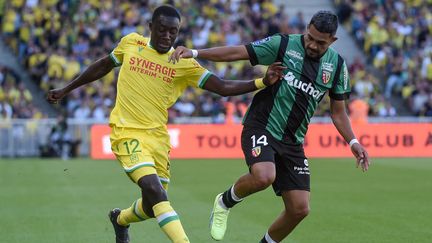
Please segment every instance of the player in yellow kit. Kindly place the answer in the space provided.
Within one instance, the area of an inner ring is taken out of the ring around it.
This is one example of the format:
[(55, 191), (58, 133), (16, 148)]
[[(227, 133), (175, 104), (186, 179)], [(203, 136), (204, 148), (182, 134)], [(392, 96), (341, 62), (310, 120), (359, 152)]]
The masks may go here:
[(108, 55), (91, 64), (82, 74), (62, 88), (49, 91), (47, 100), (52, 103), (56, 103), (75, 88), (99, 79), (111, 71), (115, 66), (120, 66), (117, 88), (117, 95), (115, 105), (110, 116), (112, 150), (126, 173), (141, 189), (142, 197), (135, 201), (131, 207), (121, 210), (116, 208), (110, 211), (109, 216), (114, 227), (117, 243), (129, 242), (128, 230), (130, 223), (142, 221), (151, 218), (156, 218), (160, 227), (172, 242), (189, 242), (178, 217), (167, 198), (166, 190), (170, 179), (169, 164), (169, 154), (170, 146), (167, 128), (168, 110), (188, 86), (199, 87), (224, 96), (236, 95), (250, 92), (274, 83), (281, 78), (284, 67), (277, 63), (270, 66), (264, 79), (245, 81), (222, 80), (201, 66), (193, 59), (182, 59), (175, 65), (168, 62), (169, 55), (174, 51), (172, 47), (178, 35), (180, 24), (180, 15), (176, 9), (168, 5), (164, 5), (155, 9), (150, 25), (151, 37), (147, 38), (135, 33), (123, 37), (115, 49)]

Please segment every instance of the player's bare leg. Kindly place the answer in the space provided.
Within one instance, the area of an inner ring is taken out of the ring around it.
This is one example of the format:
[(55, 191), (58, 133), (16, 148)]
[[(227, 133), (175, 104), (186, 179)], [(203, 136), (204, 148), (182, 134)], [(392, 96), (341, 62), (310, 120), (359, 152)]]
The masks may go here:
[(276, 176), (275, 165), (271, 162), (258, 162), (260, 163), (253, 164), (249, 173), (239, 178), (237, 182), (233, 186), (223, 193), (217, 195), (215, 199), (213, 208), (210, 219), (210, 232), (213, 239), (218, 240), (222, 240), (226, 231), (229, 212), (229, 209), (241, 201), (245, 197), (256, 192), (263, 190), (269, 186), (274, 182)]
[[(273, 222), (268, 231), (268, 234), (274, 242), (279, 242), (281, 241), (290, 234), (293, 230), (308, 214), (310, 210), (309, 206), (309, 202), (310, 192), (301, 190), (293, 190), (289, 191), (282, 191), (282, 197), (285, 205), (285, 209), (275, 221)], [(264, 242), (269, 242), (267, 241), (261, 241)]]
[(138, 184), (142, 191), (142, 199), (143, 209), (145, 213), (151, 217), (154, 217), (154, 213), (152, 209), (153, 206), (159, 202), (168, 200), (167, 197), (166, 193), (161, 184), (157, 175), (155, 174), (149, 174), (151, 175), (144, 176), (138, 180)]
[(276, 177), (276, 173), (275, 164), (272, 162), (260, 162), (252, 165), (250, 173), (244, 175), (240, 177), (234, 185), (234, 192), (239, 198), (243, 198), (247, 196), (257, 192), (265, 189), (271, 185), (274, 181)]

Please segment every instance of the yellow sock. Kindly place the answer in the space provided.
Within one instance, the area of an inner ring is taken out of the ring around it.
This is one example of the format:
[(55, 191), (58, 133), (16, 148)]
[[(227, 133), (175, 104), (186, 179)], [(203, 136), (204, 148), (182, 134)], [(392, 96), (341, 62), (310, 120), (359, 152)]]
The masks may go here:
[(153, 206), (153, 211), (160, 227), (170, 239), (173, 243), (182, 243), (189, 242), (188, 238), (185, 233), (178, 216), (168, 201), (163, 201)]
[(143, 221), (150, 218), (150, 217), (146, 215), (142, 208), (142, 200), (141, 198), (137, 200), (136, 200), (129, 208), (122, 210), (117, 219), (118, 224), (125, 226), (129, 225), (131, 223)]

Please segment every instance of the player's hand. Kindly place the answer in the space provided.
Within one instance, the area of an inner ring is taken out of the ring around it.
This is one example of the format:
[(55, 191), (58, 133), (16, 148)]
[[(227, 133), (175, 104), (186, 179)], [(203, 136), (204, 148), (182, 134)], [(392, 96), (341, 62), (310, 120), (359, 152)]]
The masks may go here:
[(58, 89), (55, 89), (48, 91), (47, 97), (47, 101), (52, 104), (57, 104), (59, 100), (60, 100), (68, 93), (62, 88)]
[(354, 143), (351, 148), (352, 153), (353, 153), (356, 158), (356, 167), (358, 168), (360, 165), (363, 172), (367, 171), (370, 165), (369, 155), (362, 145), (358, 143)]
[(172, 62), (174, 64), (178, 62), (179, 62), (180, 58), (192, 58), (192, 50), (187, 48), (183, 46), (178, 46), (173, 53), (169, 56), (168, 61), (168, 62)]
[(264, 84), (267, 86), (273, 85), (275, 83), (285, 76), (284, 75), (283, 71), (288, 67), (283, 66), (281, 62), (275, 62), (268, 67), (266, 74), (263, 80)]

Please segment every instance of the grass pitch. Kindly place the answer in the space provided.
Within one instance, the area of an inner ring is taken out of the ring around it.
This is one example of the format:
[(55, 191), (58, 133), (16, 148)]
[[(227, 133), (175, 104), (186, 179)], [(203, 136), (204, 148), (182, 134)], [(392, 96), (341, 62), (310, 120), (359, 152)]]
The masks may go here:
[[(432, 242), (432, 159), (412, 159), (374, 159), (372, 167), (366, 174), (355, 168), (353, 159), (310, 159), (312, 192), (311, 197), (311, 213), (284, 242), (295, 243), (383, 243)], [(107, 216), (109, 209), (116, 207), (126, 208), (140, 196), (138, 189), (123, 173), (116, 161), (95, 161), (88, 159), (78, 159), (69, 161), (33, 159), (0, 159), (0, 242), (16, 243), (35, 242), (53, 243), (102, 242), (114, 242), (114, 234)], [(213, 242), (209, 236), (208, 223), (209, 215), (215, 195), (229, 187), (239, 175), (248, 172), (243, 160), (174, 160), (172, 164), (172, 178), (169, 190), (169, 197), (192, 243)], [(258, 242), (270, 224), (282, 209), (281, 199), (275, 196), (270, 188), (265, 191), (251, 196), (231, 211), (227, 234), (223, 242), (232, 243), (243, 243)], [(145, 242), (160, 243), (169, 242), (154, 220), (132, 225), (131, 230), (132, 242)]]

